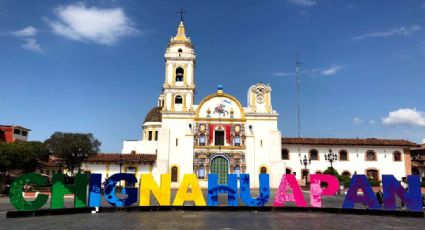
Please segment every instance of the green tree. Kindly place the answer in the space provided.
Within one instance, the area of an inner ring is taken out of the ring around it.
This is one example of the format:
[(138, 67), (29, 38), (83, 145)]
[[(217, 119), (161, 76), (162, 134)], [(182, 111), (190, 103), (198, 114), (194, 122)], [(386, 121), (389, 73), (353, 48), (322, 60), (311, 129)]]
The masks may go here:
[(91, 133), (86, 134), (80, 133), (68, 133), (56, 132), (49, 138), (45, 142), (50, 152), (62, 158), (68, 170), (69, 170), (73, 176), (75, 172), (79, 172), (81, 167), (82, 162), (89, 157), (96, 154), (100, 151), (101, 142), (94, 137)]
[(49, 152), (47, 148), (44, 143), (36, 141), (31, 141), (29, 142), (22, 142), (4, 143), (0, 143), (0, 191), (3, 191), (5, 181), (9, 179), (10, 172), (14, 170), (22, 170), (26, 173), (33, 172), (37, 168), (39, 160), (47, 160), (48, 158)]

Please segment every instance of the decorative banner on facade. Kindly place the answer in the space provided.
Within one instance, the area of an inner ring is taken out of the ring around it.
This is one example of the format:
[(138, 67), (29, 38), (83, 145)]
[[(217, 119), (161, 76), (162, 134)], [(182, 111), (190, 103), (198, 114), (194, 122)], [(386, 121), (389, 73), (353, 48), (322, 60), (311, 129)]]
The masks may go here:
[[(396, 196), (400, 199), (410, 211), (422, 211), (422, 202), (420, 180), (418, 176), (408, 176), (408, 187), (406, 191), (392, 175), (382, 175), (383, 195), (383, 208), (379, 203), (365, 175), (353, 175), (352, 179), (343, 203), (342, 208), (353, 209), (357, 203), (362, 204), (367, 204), (370, 209), (381, 209), (394, 210), (396, 206)], [(136, 202), (139, 193), (139, 206), (150, 206), (151, 194), (160, 206), (169, 206), (171, 202), (171, 174), (162, 174), (160, 184), (156, 182), (151, 174), (142, 174), (139, 185), (140, 191), (135, 186), (138, 181), (134, 174), (126, 173), (119, 173), (111, 176), (106, 182), (103, 199), (113, 206), (122, 207), (129, 206)], [(218, 174), (208, 174), (208, 206), (215, 206), (219, 205), (218, 197), (220, 193), (227, 194), (228, 206), (237, 206), (240, 202), (248, 206), (258, 207), (266, 205), (270, 198), (269, 174), (259, 174), (259, 195), (255, 198), (251, 197), (250, 180), (250, 174), (241, 174), (239, 179), (237, 174), (228, 174), (228, 184), (218, 184)], [(74, 207), (100, 207), (102, 198), (101, 174), (77, 174), (71, 184), (65, 183), (65, 176), (61, 174), (53, 175), (50, 209), (64, 208), (64, 195), (69, 194), (74, 194)], [(48, 202), (48, 195), (38, 194), (34, 201), (27, 201), (23, 196), (23, 189), (26, 184), (31, 184), (39, 186), (47, 185), (47, 179), (39, 174), (31, 173), (19, 177), (12, 183), (9, 196), (10, 202), (16, 209), (24, 211), (32, 211), (42, 208)], [(313, 174), (309, 176), (311, 181), (310, 192), (310, 207), (322, 208), (322, 197), (336, 195), (339, 185), (337, 178), (331, 175), (319, 174)], [(299, 207), (307, 207), (307, 203), (303, 195), (300, 187), (294, 175), (290, 174), (284, 174), (281, 179), (281, 183), (274, 199), (273, 206), (283, 206), (288, 202), (293, 202)], [(195, 174), (185, 174), (172, 204), (174, 206), (182, 206), (187, 202), (192, 202), (197, 206), (206, 206), (205, 199)], [(128, 196), (124, 199), (118, 198), (117, 192)], [(240, 196), (238, 196), (238, 182)]]

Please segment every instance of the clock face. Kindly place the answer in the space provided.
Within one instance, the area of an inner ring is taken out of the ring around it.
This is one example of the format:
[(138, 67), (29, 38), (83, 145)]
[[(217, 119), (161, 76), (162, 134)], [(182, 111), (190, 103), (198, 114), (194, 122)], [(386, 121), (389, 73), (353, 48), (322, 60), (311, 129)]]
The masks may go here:
[(264, 102), (264, 96), (262, 94), (258, 94), (260, 95), (257, 95), (257, 102), (260, 103), (260, 104)]

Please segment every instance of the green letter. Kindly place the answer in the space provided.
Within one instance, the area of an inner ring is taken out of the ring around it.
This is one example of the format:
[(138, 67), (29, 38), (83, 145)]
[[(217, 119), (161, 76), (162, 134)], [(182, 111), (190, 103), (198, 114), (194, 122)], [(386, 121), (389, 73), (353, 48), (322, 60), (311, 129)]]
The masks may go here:
[(16, 179), (12, 184), (10, 188), (9, 198), (11, 203), (16, 209), (24, 211), (29, 211), (36, 210), (42, 207), (47, 201), (49, 196), (45, 195), (39, 194), (34, 201), (26, 201), (22, 194), (22, 189), (24, 184), (32, 183), (38, 185), (45, 185), (48, 179), (38, 174), (34, 173), (30, 173), (21, 176)]
[(88, 176), (85, 174), (78, 174), (74, 177), (75, 183), (74, 185), (64, 185), (64, 174), (55, 174), (53, 177), (52, 187), (51, 208), (54, 209), (64, 208), (64, 194), (74, 194), (74, 208), (82, 207), (86, 207), (87, 199), (87, 194)]

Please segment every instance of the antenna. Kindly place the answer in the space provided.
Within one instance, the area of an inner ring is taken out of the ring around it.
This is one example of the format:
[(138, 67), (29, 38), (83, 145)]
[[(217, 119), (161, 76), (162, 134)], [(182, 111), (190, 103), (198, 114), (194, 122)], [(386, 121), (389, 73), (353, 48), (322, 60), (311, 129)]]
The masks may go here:
[(298, 128), (298, 136), (300, 139), (301, 135), (301, 120), (300, 115), (301, 117), (300, 110), (300, 77), (301, 71), (300, 72), (301, 65), (304, 63), (299, 62), (298, 53), (296, 56), (296, 66), (297, 84), (297, 110)]

